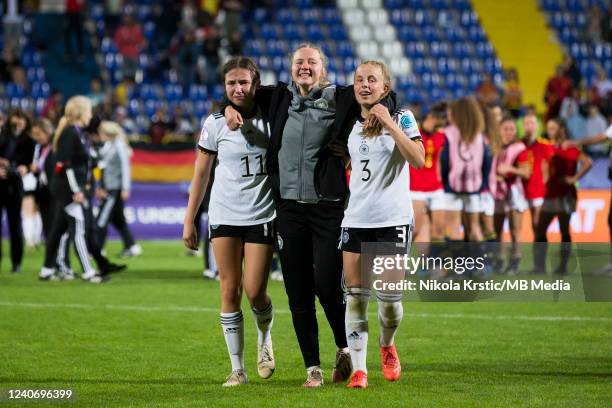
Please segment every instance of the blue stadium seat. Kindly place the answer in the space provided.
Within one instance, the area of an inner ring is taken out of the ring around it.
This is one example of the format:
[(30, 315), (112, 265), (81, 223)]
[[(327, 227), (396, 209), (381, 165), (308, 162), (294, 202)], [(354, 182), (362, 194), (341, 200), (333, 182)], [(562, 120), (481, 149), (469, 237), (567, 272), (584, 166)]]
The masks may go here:
[(558, 0), (541, 0), (541, 4), (542, 8), (548, 12), (553, 12), (560, 11), (561, 9), (561, 2)]
[(490, 58), (495, 56), (494, 50), (492, 46), (489, 42), (485, 41), (483, 41), (476, 44), (476, 56), (481, 59)]
[(284, 28), (283, 38), (290, 41), (295, 40), (300, 40), (304, 37), (301, 31), (298, 26), (292, 23), (288, 23)]
[(104, 9), (102, 5), (101, 4), (91, 5), (91, 15), (92, 19), (96, 22), (100, 20), (103, 20), (104, 14)]
[(338, 11), (336, 8), (325, 8), (324, 10), (323, 8), (322, 18), (322, 22), (326, 24), (331, 26), (334, 25), (342, 25), (342, 20)]
[(402, 6), (403, 8), (403, 1), (401, 0), (385, 0), (384, 3), (384, 7), (388, 10), (393, 10), (400, 9)]
[(296, 24), (298, 20), (297, 12), (293, 9), (280, 9), (276, 14), (276, 21), (281, 24), (284, 25), (292, 24)]
[(155, 23), (151, 21), (149, 21), (144, 24), (143, 29), (143, 33), (147, 40), (150, 41), (152, 40), (155, 34)]
[(312, 8), (308, 8), (306, 9), (302, 9), (300, 13), (300, 17), (302, 22), (307, 25), (314, 24), (318, 24), (320, 21), (320, 14), (317, 9)]
[(48, 98), (50, 94), (50, 87), (48, 83), (44, 82), (33, 82), (31, 86), (31, 94), (33, 98)]
[(574, 20), (575, 22), (576, 27), (580, 29), (584, 29), (585, 28), (587, 23), (587, 19), (585, 13), (576, 13)]
[(468, 80), (468, 84), (469, 88), (474, 89), (480, 84), (482, 80), (481, 75), (480, 75), (477, 73), (473, 73), (469, 75)]
[(499, 60), (495, 58), (488, 58), (484, 60), (484, 70), (489, 73), (491, 74), (500, 73), (502, 72), (502, 68), (501, 64)]
[(468, 35), (469, 40), (475, 43), (483, 42), (487, 41), (486, 35), (481, 27), (476, 25), (469, 28)]
[(445, 27), (443, 30), (443, 34), (445, 38), (449, 41), (453, 43), (461, 41), (463, 41), (464, 37), (463, 30), (459, 27), (453, 26), (449, 26), (451, 27)]
[(355, 60), (357, 59), (350, 57), (348, 57), (344, 59), (343, 67), (343, 71), (346, 72), (350, 72), (354, 71), (358, 64), (358, 60)]
[(138, 8), (137, 13), (137, 17), (139, 21), (146, 21), (150, 19), (151, 15), (151, 6), (147, 5), (142, 5)]
[(128, 113), (131, 117), (135, 117), (139, 115), (141, 111), (140, 101), (136, 99), (131, 99), (128, 103)]
[(45, 71), (45, 69), (41, 67), (37, 68), (36, 67), (35, 73), (36, 77), (35, 75), (36, 80), (40, 82), (44, 82), (46, 78)]
[(279, 38), (279, 26), (278, 26), (274, 24), (264, 24), (261, 28), (261, 35), (264, 40), (274, 40), (278, 38)]
[(346, 32), (343, 26), (341, 25), (333, 25), (330, 29), (330, 38), (336, 41), (347, 41), (348, 39)]
[(396, 30), (398, 37), (401, 41), (406, 43), (410, 42), (415, 41), (420, 37), (420, 31), (415, 27), (408, 25), (402, 25)]
[(593, 48), (593, 56), (603, 62), (608, 61), (612, 59), (612, 44), (596, 44)]
[(466, 11), (471, 10), (471, 5), (469, 1), (470, 0), (453, 0), (452, 4), (454, 8), (460, 11)]
[(461, 13), (460, 20), (461, 25), (466, 27), (479, 26), (479, 21), (477, 16), (476, 13), (470, 10), (466, 10)]
[(283, 72), (276, 72), (277, 77), (278, 81), (284, 82), (286, 83), (290, 83), (292, 79), (291, 80), (291, 75), (290, 73), (286, 71), (281, 71)]
[(449, 8), (449, 4), (447, 0), (431, 0), (430, 5), (434, 10), (443, 10)]
[(411, 10), (401, 9), (397, 9), (392, 11), (390, 15), (390, 19), (391, 23), (401, 28), (403, 26), (412, 24), (413, 20), (414, 20), (413, 16), (413, 12)]
[(435, 41), (439, 41), (441, 40), (440, 35), (436, 27), (431, 26), (428, 26), (424, 27), (422, 32), (424, 41), (425, 40), (431, 42)]
[(10, 82), (6, 84), (5, 89), (6, 95), (10, 98), (18, 98), (25, 97), (26, 94), (24, 88), (20, 85), (15, 84), (15, 83)]
[(295, 0), (295, 3), (296, 7), (304, 9), (313, 7), (313, 0)]
[(563, 43), (567, 44), (569, 43), (570, 44), (579, 40), (580, 35), (578, 31), (576, 29), (567, 27), (563, 27), (560, 32), (560, 37)]
[(589, 45), (586, 43), (573, 43), (570, 47), (570, 54), (577, 60), (585, 59), (589, 57), (589, 53), (590, 49)]
[(425, 9), (426, 5), (424, 0), (405, 0), (404, 3), (405, 3), (405, 7), (415, 10), (421, 9)]
[(414, 22), (418, 25), (425, 27), (431, 27), (433, 26), (435, 22), (433, 16), (433, 14), (427, 9), (415, 9), (417, 10), (414, 15)]
[(596, 74), (596, 67), (594, 62), (590, 60), (583, 60), (579, 62), (579, 68), (583, 76), (587, 78), (591, 76), (595, 76)]
[(346, 58), (350, 58), (354, 55), (353, 48), (351, 43), (347, 41), (339, 42), (336, 46), (336, 53), (338, 57)]
[(460, 60), (456, 58), (448, 58), (447, 61), (447, 68), (449, 72), (455, 72), (455, 73), (460, 71)]
[(436, 71), (441, 75), (445, 75), (449, 72), (448, 67), (448, 63), (446, 58), (439, 58), (436, 63)]
[(406, 55), (410, 58), (421, 58), (425, 56), (425, 44), (422, 42), (409, 42), (411, 43), (407, 43), (405, 47), (405, 51)]
[(256, 8), (253, 14), (253, 19), (255, 23), (259, 25), (269, 21), (269, 18), (267, 10), (263, 8)]
[(326, 33), (326, 31), (323, 26), (317, 25), (310, 25), (307, 29), (307, 39), (312, 42), (316, 42), (323, 41), (326, 37), (325, 31)]
[(567, 10), (574, 13), (579, 12), (585, 11), (586, 7), (586, 5), (584, 1), (580, 0), (566, 0), (565, 2), (565, 6)]

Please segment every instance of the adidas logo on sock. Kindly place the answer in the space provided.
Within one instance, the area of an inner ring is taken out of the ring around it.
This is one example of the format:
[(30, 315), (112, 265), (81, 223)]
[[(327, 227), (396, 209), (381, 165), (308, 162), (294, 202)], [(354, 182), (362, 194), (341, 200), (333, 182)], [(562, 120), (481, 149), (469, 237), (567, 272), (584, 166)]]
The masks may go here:
[(359, 334), (358, 332), (354, 331), (348, 336), (349, 340), (358, 341), (356, 340), (361, 340), (362, 338)]
[(234, 334), (238, 332), (238, 328), (234, 327), (230, 327), (225, 329), (225, 334)]

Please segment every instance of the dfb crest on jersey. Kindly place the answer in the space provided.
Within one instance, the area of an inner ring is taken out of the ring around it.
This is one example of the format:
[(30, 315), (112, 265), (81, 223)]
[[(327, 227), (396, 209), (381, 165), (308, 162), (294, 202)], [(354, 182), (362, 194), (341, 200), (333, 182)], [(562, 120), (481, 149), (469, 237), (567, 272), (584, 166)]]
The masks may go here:
[(369, 152), (369, 147), (364, 141), (359, 147), (359, 152), (363, 155), (367, 155)]
[(406, 115), (407, 116), (402, 116), (401, 121), (400, 119), (400, 124), (403, 129), (406, 129), (411, 127), (414, 125), (414, 121), (411, 117)]

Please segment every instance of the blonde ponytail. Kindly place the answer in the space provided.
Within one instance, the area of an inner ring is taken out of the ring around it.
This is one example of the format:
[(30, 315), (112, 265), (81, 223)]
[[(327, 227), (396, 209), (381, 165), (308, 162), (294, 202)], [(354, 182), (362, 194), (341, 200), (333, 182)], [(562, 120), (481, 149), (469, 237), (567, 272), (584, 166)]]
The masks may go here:
[(53, 136), (52, 147), (53, 152), (56, 152), (60, 137), (65, 128), (68, 124), (68, 120), (66, 116), (62, 116), (59, 122), (55, 132)]
[(58, 144), (62, 133), (68, 125), (73, 125), (78, 122), (86, 111), (91, 112), (92, 106), (89, 98), (81, 95), (77, 95), (70, 98), (67, 102), (64, 110), (64, 114), (60, 120), (53, 138), (53, 152), (57, 151)]

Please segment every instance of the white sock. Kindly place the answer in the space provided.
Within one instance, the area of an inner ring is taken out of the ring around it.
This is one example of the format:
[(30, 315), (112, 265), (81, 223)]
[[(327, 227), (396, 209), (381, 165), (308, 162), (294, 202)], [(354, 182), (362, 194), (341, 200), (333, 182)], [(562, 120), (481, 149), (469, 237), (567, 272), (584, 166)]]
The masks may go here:
[(378, 300), (378, 316), (381, 332), (380, 342), (381, 346), (391, 346), (394, 342), (394, 336), (403, 318), (403, 306), (401, 301), (389, 302)]
[(42, 240), (43, 227), (41, 215), (39, 212), (36, 212), (34, 216), (34, 224), (33, 231), (34, 237), (33, 241), (35, 245), (37, 245), (41, 244)]
[(22, 227), (24, 239), (26, 243), (26, 246), (31, 247), (35, 245), (34, 240), (34, 217), (30, 215), (23, 215), (22, 220)]
[(354, 371), (362, 370), (367, 373), (366, 360), (367, 356), (368, 328), (367, 312), (370, 295), (370, 290), (366, 288), (348, 288), (346, 296), (346, 305), (345, 324), (348, 346), (353, 366)]
[(242, 310), (237, 312), (225, 313), (220, 313), (220, 319), (232, 367), (232, 371), (239, 370), (244, 370), (244, 327)]
[(261, 310), (252, 309), (256, 323), (258, 334), (258, 345), (261, 346), (267, 342), (271, 340), (270, 332), (273, 325), (273, 307), (271, 301), (268, 306)]

